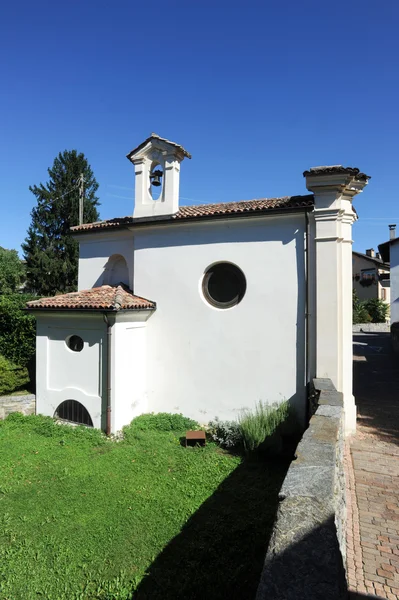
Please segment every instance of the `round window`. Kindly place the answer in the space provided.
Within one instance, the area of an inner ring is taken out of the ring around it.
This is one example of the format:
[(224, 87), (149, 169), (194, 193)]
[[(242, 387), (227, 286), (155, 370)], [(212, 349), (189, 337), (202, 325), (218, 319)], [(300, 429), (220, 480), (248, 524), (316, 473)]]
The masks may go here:
[(75, 335), (73, 335), (66, 339), (66, 343), (69, 349), (75, 352), (81, 352), (83, 348), (84, 344), (84, 343), (83, 339), (79, 336)]
[(207, 301), (212, 305), (219, 308), (229, 308), (239, 303), (245, 295), (246, 287), (246, 280), (242, 271), (236, 266), (230, 263), (216, 263), (206, 271), (203, 281), (203, 293)]

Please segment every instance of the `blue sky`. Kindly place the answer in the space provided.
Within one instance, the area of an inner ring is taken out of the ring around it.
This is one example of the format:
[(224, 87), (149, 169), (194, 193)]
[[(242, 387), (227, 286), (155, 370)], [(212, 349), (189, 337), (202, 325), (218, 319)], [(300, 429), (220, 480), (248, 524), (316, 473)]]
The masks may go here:
[(181, 204), (215, 202), (306, 193), (302, 172), (309, 167), (324, 164), (356, 166), (372, 176), (369, 186), (354, 202), (360, 217), (354, 228), (355, 249), (361, 251), (388, 239), (388, 223), (399, 222), (398, 191), (395, 176), (399, 166), (399, 38), (398, 34), (399, 6), (398, 1), (340, 0), (334, 3), (310, 1), (179, 1), (73, 0), (65, 1), (3, 2), (0, 14), (1, 85), (0, 102), (0, 157), (1, 195), (0, 246), (19, 249), (29, 225), (34, 198), (27, 187), (47, 180), (47, 169), (59, 151), (75, 148), (85, 153), (100, 185), (101, 215), (104, 219), (133, 213), (133, 168), (124, 155), (154, 131), (185, 146), (194, 158), (183, 162), (181, 173)]

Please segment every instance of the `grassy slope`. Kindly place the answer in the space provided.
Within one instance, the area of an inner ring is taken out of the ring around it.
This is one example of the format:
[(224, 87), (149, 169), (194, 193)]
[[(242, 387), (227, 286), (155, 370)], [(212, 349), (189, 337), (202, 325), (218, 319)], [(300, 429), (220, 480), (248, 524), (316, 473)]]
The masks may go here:
[[(180, 445), (178, 432), (137, 432), (126, 441), (110, 442), (97, 431), (55, 425), (48, 418), (13, 416), (0, 424), (0, 598), (12, 600), (39, 598), (53, 599), (102, 598), (131, 599), (133, 589), (135, 598), (177, 598), (189, 593), (191, 598), (222, 598), (230, 585), (232, 590), (230, 597), (250, 597), (261, 566), (267, 532), (273, 518), (275, 498), (287, 465), (279, 465), (272, 469), (258, 463), (247, 464), (209, 444), (204, 448), (185, 449)], [(251, 575), (256, 562), (256, 576)]]

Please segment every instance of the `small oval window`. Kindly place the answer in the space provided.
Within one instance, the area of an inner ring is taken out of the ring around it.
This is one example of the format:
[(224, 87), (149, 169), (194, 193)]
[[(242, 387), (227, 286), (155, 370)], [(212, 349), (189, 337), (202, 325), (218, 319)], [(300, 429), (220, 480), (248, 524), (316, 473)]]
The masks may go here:
[(203, 294), (207, 301), (212, 305), (219, 308), (229, 308), (239, 303), (245, 295), (246, 287), (246, 280), (243, 272), (234, 264), (222, 262), (224, 263), (218, 263), (210, 267), (205, 273), (203, 281)]
[(66, 343), (69, 349), (75, 352), (81, 352), (84, 346), (84, 342), (83, 340), (80, 336), (76, 335), (72, 335), (66, 339)]

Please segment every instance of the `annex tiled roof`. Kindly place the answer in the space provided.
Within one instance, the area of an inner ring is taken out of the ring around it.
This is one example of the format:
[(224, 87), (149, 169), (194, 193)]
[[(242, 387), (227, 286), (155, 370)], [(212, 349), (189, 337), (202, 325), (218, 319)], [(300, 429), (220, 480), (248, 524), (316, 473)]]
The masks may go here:
[(342, 174), (346, 174), (354, 176), (356, 180), (361, 181), (365, 181), (371, 178), (371, 177), (361, 172), (358, 168), (348, 167), (344, 167), (341, 165), (335, 165), (331, 166), (323, 166), (313, 167), (308, 170), (304, 171), (303, 176), (316, 175)]
[(386, 269), (390, 269), (390, 267), (389, 263), (384, 262), (384, 260), (375, 256), (375, 257), (370, 256), (366, 254), (355, 251), (352, 251), (352, 253), (360, 257), (368, 260)]
[(132, 217), (124, 217), (75, 226), (70, 229), (74, 232), (82, 232), (94, 230), (113, 229), (121, 228), (139, 223), (147, 222), (163, 224), (169, 222), (193, 219), (208, 219), (232, 215), (241, 216), (250, 216), (256, 214), (266, 213), (270, 211), (309, 208), (314, 207), (314, 198), (313, 194), (299, 196), (292, 196), (268, 199), (260, 199), (245, 201), (189, 206), (180, 207), (179, 211), (174, 215), (161, 220), (159, 219), (135, 219)]
[(172, 145), (179, 149), (184, 155), (186, 157), (190, 159), (192, 158), (190, 153), (181, 145), (167, 139), (161, 137), (155, 133), (152, 133), (146, 140), (127, 154), (127, 158), (130, 160), (131, 157), (153, 139), (162, 141)]
[(28, 302), (27, 309), (41, 309), (96, 310), (118, 311), (123, 310), (152, 310), (156, 308), (156, 304), (153, 302), (135, 295), (125, 285), (121, 284), (117, 286), (105, 285), (87, 290), (60, 295)]

